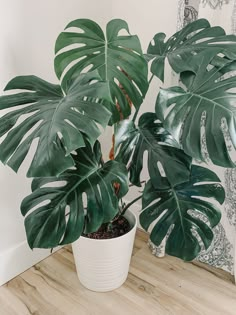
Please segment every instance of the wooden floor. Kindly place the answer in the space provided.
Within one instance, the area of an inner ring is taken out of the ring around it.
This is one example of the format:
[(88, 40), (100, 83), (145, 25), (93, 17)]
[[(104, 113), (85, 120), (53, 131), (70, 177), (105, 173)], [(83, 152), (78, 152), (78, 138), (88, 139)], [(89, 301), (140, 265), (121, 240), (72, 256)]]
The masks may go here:
[(137, 236), (129, 276), (125, 284), (117, 290), (107, 293), (94, 293), (82, 287), (77, 278), (73, 258), (70, 247), (62, 249), (0, 288), (0, 315), (108, 315), (153, 315), (190, 315), (195, 314), (208, 315), (236, 315), (236, 287), (228, 280), (222, 279), (198, 266), (189, 263), (185, 263), (172, 257), (158, 259), (152, 255), (146, 244), (146, 235), (139, 232)]

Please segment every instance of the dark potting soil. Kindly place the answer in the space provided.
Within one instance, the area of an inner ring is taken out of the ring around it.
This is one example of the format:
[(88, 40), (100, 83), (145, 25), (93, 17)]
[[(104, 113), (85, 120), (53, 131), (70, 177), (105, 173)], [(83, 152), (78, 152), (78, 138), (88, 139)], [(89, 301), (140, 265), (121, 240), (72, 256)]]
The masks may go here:
[(95, 239), (109, 239), (118, 237), (123, 235), (129, 232), (131, 228), (130, 224), (126, 218), (122, 216), (120, 217), (112, 223), (108, 225), (109, 224), (104, 224), (100, 227), (98, 231), (91, 233), (87, 234), (83, 234), (83, 236), (88, 238)]

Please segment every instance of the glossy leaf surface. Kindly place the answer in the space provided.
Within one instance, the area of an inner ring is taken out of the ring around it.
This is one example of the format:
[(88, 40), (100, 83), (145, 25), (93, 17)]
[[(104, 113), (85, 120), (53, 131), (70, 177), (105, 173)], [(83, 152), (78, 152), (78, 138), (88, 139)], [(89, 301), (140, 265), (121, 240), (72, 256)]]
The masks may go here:
[[(141, 105), (148, 88), (147, 77), (147, 63), (143, 57), (140, 43), (138, 37), (130, 34), (127, 23), (125, 21), (117, 19), (110, 21), (107, 25), (105, 35), (98, 24), (91, 20), (87, 19), (78, 19), (68, 24), (64, 32), (60, 34), (56, 42), (55, 50), (56, 54), (55, 61), (55, 70), (57, 75), (62, 81), (62, 88), (66, 91), (71, 80), (83, 71), (90, 71), (97, 69), (102, 79), (108, 83), (114, 104), (108, 103), (107, 105), (112, 114), (111, 124), (120, 120), (120, 112), (124, 118), (129, 116), (131, 111), (129, 103), (125, 93), (127, 93), (128, 97), (137, 109)], [(126, 31), (129, 35), (119, 35), (120, 31)], [(119, 104), (119, 108), (114, 105), (117, 101)], [(125, 92), (122, 91), (121, 86)]]
[[(164, 81), (164, 70), (166, 57), (168, 60), (170, 65), (175, 72), (179, 73), (183, 71), (188, 63), (192, 63), (192, 57), (201, 52), (207, 55), (209, 49), (216, 47), (220, 48), (221, 52), (229, 59), (236, 59), (236, 35), (226, 35), (224, 30), (218, 26), (211, 27), (208, 21), (204, 19), (200, 19), (187, 25), (181, 30), (176, 33), (167, 40), (165, 42), (166, 36), (164, 33), (158, 33), (154, 36), (153, 40), (149, 45), (146, 57), (148, 61), (152, 60), (151, 68), (151, 72), (155, 75), (162, 81)], [(217, 58), (213, 61), (217, 63)]]
[[(89, 233), (96, 231), (102, 224), (108, 222), (114, 218), (118, 211), (118, 199), (124, 196), (128, 190), (128, 184), (127, 171), (124, 165), (114, 161), (109, 161), (102, 166), (100, 165), (101, 155), (100, 144), (96, 142), (93, 150), (90, 149), (89, 145), (76, 151), (77, 155), (73, 156), (75, 161), (75, 169), (68, 170), (58, 177), (42, 178), (34, 179), (32, 183), (32, 194), (24, 199), (21, 206), (21, 211), (25, 217), (25, 226), (27, 234), (28, 243), (31, 248), (50, 248), (70, 243), (78, 239), (82, 232)], [(119, 183), (120, 187), (118, 196), (116, 196), (113, 185), (114, 182)]]
[[(143, 211), (140, 216), (140, 223), (145, 230), (148, 230), (151, 224), (155, 223), (151, 230), (150, 240), (158, 247), (166, 236), (168, 236), (165, 247), (166, 251), (169, 255), (175, 256), (188, 261), (192, 260), (200, 253), (201, 249), (199, 238), (203, 244), (205, 248), (209, 247), (213, 239), (213, 233), (212, 228), (219, 223), (221, 216), (220, 211), (216, 205), (212, 202), (214, 199), (221, 204), (224, 202), (225, 195), (223, 187), (219, 183), (220, 181), (216, 174), (209, 170), (199, 166), (193, 165), (191, 171), (191, 177), (187, 182), (174, 186), (170, 185), (166, 177), (162, 177), (162, 184), (159, 189), (154, 188), (150, 180), (145, 187), (142, 202)], [(206, 201), (206, 198), (212, 198)]]
[(159, 186), (160, 169), (159, 171), (158, 162), (160, 162), (169, 180), (174, 184), (180, 183), (187, 180), (189, 176), (189, 171), (191, 163), (191, 158), (178, 148), (178, 144), (168, 132), (163, 127), (161, 123), (156, 122), (157, 118), (155, 113), (146, 113), (141, 116), (137, 128), (132, 121), (122, 121), (116, 126), (115, 135), (115, 150), (117, 151), (116, 160), (121, 161), (127, 165), (129, 162), (130, 180), (134, 185), (140, 186), (140, 175), (143, 168), (144, 156), (146, 151), (148, 154), (148, 170), (154, 184)]
[(204, 160), (202, 142), (203, 135), (205, 135), (206, 143), (206, 147), (210, 158), (214, 164), (225, 167), (235, 167), (235, 162), (230, 154), (225, 137), (225, 130), (227, 130), (231, 140), (232, 146), (236, 149), (236, 92), (235, 94), (236, 82), (235, 77), (230, 76), (231, 72), (236, 70), (236, 61), (225, 61), (224, 67), (211, 67), (210, 64), (217, 51), (213, 51), (207, 55), (201, 54), (195, 57), (195, 62), (189, 67), (189, 71), (181, 72), (181, 79), (187, 88), (175, 87), (161, 90), (157, 99), (156, 106), (156, 114), (164, 123), (165, 128), (171, 133), (178, 143), (182, 143), (184, 151), (189, 155), (199, 160)]
[[(7, 135), (0, 145), (0, 159), (3, 163), (7, 164), (15, 171), (17, 171), (25, 158), (34, 140), (38, 139), (37, 148), (27, 175), (31, 177), (56, 176), (68, 168), (74, 165), (74, 161), (70, 154), (74, 150), (85, 145), (86, 139), (92, 146), (101, 133), (97, 123), (106, 128), (111, 114), (107, 109), (96, 101), (95, 97), (107, 101), (111, 100), (109, 90), (106, 83), (102, 82), (91, 83), (91, 80), (97, 80), (101, 77), (96, 73), (91, 73), (88, 75), (78, 77), (67, 91), (67, 95), (64, 95), (59, 85), (54, 85), (34, 76), (29, 76), (17, 77), (9, 82), (5, 90), (23, 89), (28, 91), (0, 97), (0, 109), (11, 109), (17, 106), (17, 109), (6, 114), (0, 120), (0, 136)], [(21, 104), (25, 106), (18, 108)]]

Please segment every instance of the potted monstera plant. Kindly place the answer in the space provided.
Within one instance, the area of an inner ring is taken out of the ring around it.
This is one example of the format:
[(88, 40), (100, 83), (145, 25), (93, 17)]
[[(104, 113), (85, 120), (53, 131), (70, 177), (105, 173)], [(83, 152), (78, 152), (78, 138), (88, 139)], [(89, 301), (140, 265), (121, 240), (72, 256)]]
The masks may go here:
[[(107, 25), (105, 34), (98, 24), (88, 19), (80, 19), (70, 22), (56, 40), (55, 51), (55, 71), (60, 83), (54, 85), (35, 76), (18, 76), (7, 84), (5, 91), (23, 90), (0, 96), (0, 110), (11, 110), (0, 119), (0, 136), (4, 136), (0, 146), (0, 160), (17, 172), (35, 140), (36, 148), (27, 176), (32, 178), (32, 193), (22, 201), (21, 213), (25, 218), (25, 225), (28, 242), (31, 248), (49, 248), (72, 243), (80, 280), (89, 289), (100, 291), (112, 290), (122, 284), (127, 276), (137, 220), (128, 208), (138, 199), (142, 199), (142, 210), (140, 214), (140, 223), (145, 230), (149, 231), (151, 241), (158, 246), (166, 238), (166, 253), (188, 261), (193, 259), (200, 253), (202, 245), (207, 249), (213, 240), (212, 228), (218, 224), (221, 216), (217, 203), (223, 204), (225, 195), (218, 176), (211, 170), (195, 164), (194, 160), (204, 160), (202, 145), (204, 137), (209, 157), (213, 163), (222, 167), (236, 167), (232, 155), (228, 151), (222, 123), (226, 125), (231, 144), (236, 147), (236, 95), (233, 90), (236, 86), (235, 72), (236, 68), (236, 38), (232, 35), (226, 35), (222, 28), (210, 26), (207, 20), (202, 19), (192, 23), (166, 40), (163, 33), (156, 34), (148, 47), (147, 54), (143, 54), (138, 37), (130, 34), (126, 21), (117, 19), (110, 21)], [(179, 85), (159, 90), (153, 112), (145, 112), (136, 122), (139, 111), (154, 75), (163, 83), (166, 59), (174, 72), (179, 74)], [(114, 126), (113, 149), (113, 159), (106, 161), (99, 142), (100, 133), (108, 126)], [(142, 192), (128, 204), (123, 201), (130, 185), (143, 186)], [(143, 183), (141, 173), (144, 162), (150, 177)], [(148, 81), (148, 63), (150, 63), (151, 77)], [(147, 161), (143, 157), (147, 151)], [(124, 30), (128, 33), (122, 36)]]

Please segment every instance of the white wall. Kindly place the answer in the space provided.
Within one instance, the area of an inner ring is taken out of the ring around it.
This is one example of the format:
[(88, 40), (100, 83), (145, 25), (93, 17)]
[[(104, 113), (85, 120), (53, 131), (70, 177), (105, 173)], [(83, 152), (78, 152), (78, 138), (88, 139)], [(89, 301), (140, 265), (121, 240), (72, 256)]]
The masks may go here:
[[(7, 82), (15, 75), (34, 74), (52, 82), (57, 82), (53, 69), (54, 43), (57, 36), (70, 20), (83, 17), (93, 19), (103, 26), (112, 18), (123, 18), (129, 23), (131, 33), (139, 34), (144, 50), (153, 36), (157, 31), (164, 31), (169, 35), (176, 31), (177, 1), (169, 0), (148, 0), (144, 1), (132, 0), (47, 0), (38, 1), (32, 0), (0, 0), (0, 37), (1, 41), (0, 52), (0, 91), (2, 91)], [(48, 255), (48, 251), (42, 251), (32, 254), (27, 247), (23, 221), (19, 208), (22, 198), (30, 193), (30, 180), (25, 178), (27, 162), (17, 174), (0, 164), (0, 285), (21, 271), (27, 268), (38, 260)], [(156, 90), (154, 86), (150, 91), (143, 106), (144, 110), (153, 110)], [(103, 141), (105, 150), (109, 151), (110, 130), (104, 134)]]

